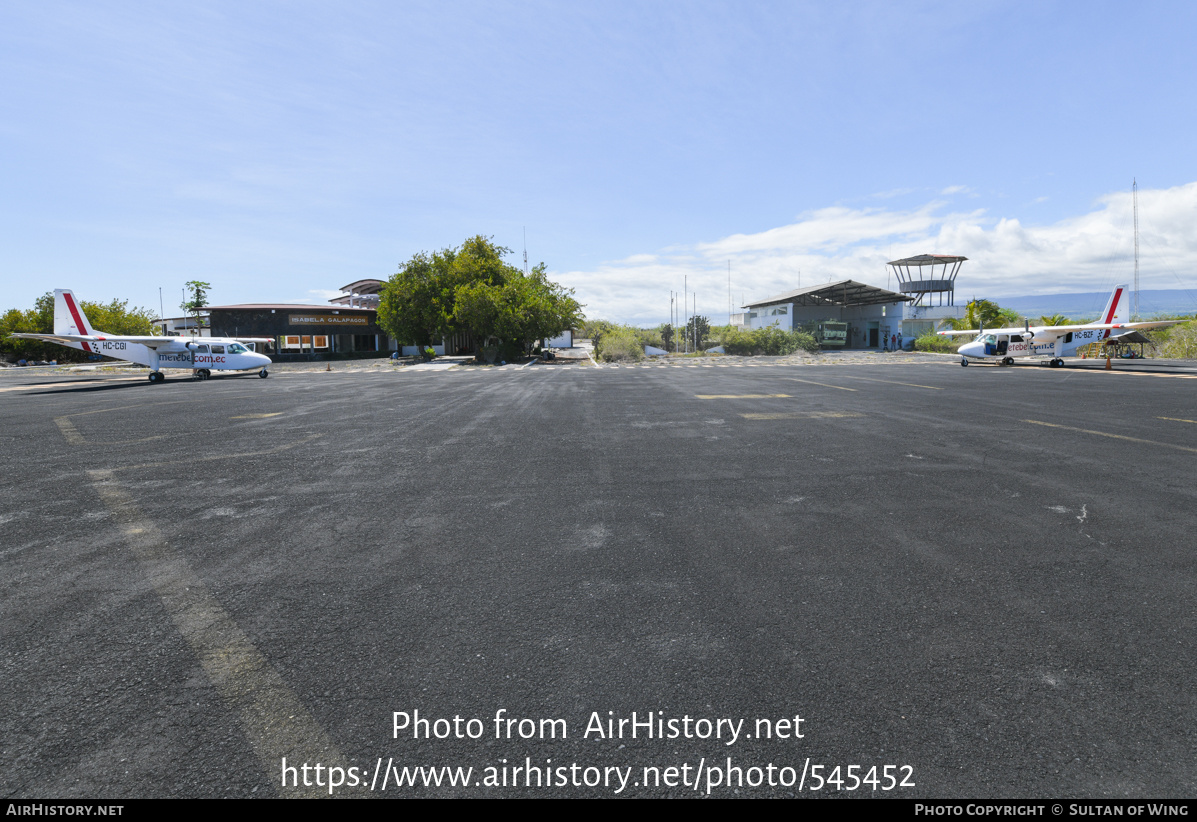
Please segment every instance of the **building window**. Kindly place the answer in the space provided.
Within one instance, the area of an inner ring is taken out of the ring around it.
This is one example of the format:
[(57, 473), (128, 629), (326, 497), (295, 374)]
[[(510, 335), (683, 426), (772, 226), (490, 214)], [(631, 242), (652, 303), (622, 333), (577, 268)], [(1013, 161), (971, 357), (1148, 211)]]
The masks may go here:
[(299, 349), (312, 350), (329, 349), (329, 337), (325, 335), (307, 336), (289, 335), (283, 337), (283, 350), (295, 350)]

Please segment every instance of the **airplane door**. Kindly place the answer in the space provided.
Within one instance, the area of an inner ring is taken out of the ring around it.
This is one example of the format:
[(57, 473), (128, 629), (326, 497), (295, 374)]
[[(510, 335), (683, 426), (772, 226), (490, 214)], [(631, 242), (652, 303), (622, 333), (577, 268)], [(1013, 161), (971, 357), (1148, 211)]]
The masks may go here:
[(996, 353), (1000, 356), (1006, 356), (1008, 350), (1009, 338), (1002, 335), (998, 340)]

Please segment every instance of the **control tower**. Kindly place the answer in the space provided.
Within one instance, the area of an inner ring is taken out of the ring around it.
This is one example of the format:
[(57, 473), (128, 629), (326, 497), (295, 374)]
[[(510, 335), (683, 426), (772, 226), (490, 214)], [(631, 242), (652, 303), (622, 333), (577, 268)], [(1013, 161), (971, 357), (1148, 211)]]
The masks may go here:
[(931, 306), (934, 295), (939, 295), (938, 306), (945, 306), (944, 295), (947, 295), (946, 305), (954, 307), (954, 284), (961, 265), (968, 258), (961, 256), (924, 254), (908, 258), (888, 262), (887, 265), (893, 267), (899, 283), (901, 293), (914, 295), (913, 306)]

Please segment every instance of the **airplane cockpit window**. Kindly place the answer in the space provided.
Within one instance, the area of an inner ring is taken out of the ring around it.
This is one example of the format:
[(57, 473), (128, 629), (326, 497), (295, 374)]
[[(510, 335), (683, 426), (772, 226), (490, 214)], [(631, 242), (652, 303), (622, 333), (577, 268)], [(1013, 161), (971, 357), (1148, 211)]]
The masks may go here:
[(996, 344), (997, 341), (995, 335), (987, 334), (982, 337), (980, 341), (985, 343)]
[(228, 353), (233, 354), (238, 354), (247, 353), (246, 347), (238, 343), (234, 343), (227, 346)]

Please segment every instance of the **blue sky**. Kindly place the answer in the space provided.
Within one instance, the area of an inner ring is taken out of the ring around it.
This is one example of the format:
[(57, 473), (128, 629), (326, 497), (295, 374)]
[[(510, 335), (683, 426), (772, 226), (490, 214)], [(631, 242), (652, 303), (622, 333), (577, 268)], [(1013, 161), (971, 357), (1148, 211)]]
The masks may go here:
[(647, 324), (667, 319), (670, 289), (696, 288), (700, 313), (726, 314), (729, 260), (735, 302), (844, 276), (884, 285), (886, 259), (925, 252), (966, 254), (961, 289), (986, 296), (1099, 290), (1132, 277), (1131, 179), (1139, 179), (1143, 288), (1197, 288), (1197, 110), (1192, 89), (1197, 72), (1197, 5), (1190, 3), (1058, 3), (434, 2), (66, 3), (9, 1), (0, 6), (0, 286), (0, 308), (25, 307), (51, 287), (72, 287), (84, 299), (122, 298), (157, 310), (160, 286), (171, 316), (187, 279), (211, 281), (213, 302), (322, 301), (341, 285), (366, 277), (386, 278), (408, 257), (485, 233), (520, 254), (526, 226), (529, 257), (575, 290), (591, 316)]

